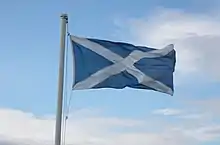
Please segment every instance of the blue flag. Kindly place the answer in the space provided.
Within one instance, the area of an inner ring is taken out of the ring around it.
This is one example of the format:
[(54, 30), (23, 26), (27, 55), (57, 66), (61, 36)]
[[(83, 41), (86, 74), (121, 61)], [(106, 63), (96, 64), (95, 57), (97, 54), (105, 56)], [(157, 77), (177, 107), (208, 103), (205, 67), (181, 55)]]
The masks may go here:
[(93, 89), (102, 88), (109, 88), (122, 89), (128, 87), (138, 89), (145, 89), (152, 90), (168, 94), (173, 96), (173, 73), (175, 69), (176, 58), (176, 54), (173, 43), (161, 49), (158, 49), (140, 46), (135, 46), (131, 44), (119, 42), (115, 42), (104, 40), (85, 38), (77, 37), (72, 35), (70, 36), (73, 48), (74, 64), (74, 71), (75, 69), (74, 79), (73, 90)]

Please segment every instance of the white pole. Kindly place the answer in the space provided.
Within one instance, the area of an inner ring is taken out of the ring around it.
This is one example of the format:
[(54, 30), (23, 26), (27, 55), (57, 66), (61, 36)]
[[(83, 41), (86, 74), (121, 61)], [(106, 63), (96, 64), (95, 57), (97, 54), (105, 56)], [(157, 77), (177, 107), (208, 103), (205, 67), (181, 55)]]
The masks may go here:
[(59, 68), (59, 72), (58, 89), (57, 107), (56, 119), (55, 138), (55, 145), (61, 145), (61, 131), (62, 117), (63, 93), (64, 75), (64, 69), (65, 51), (65, 46), (66, 30), (66, 26), (68, 22), (68, 15), (66, 14), (62, 14), (61, 17), (61, 28), (60, 45), (60, 55)]

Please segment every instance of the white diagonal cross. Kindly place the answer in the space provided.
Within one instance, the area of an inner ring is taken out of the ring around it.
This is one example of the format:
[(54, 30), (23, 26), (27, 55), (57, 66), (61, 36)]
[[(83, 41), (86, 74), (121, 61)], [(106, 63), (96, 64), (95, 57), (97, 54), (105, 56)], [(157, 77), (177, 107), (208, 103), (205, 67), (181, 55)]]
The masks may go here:
[(126, 71), (137, 79), (139, 83), (146, 86), (154, 89), (158, 91), (167, 93), (172, 95), (173, 93), (172, 89), (160, 82), (146, 75), (134, 66), (134, 63), (138, 61), (143, 58), (152, 58), (164, 56), (173, 50), (173, 44), (169, 45), (162, 49), (155, 50), (148, 52), (144, 52), (137, 50), (135, 50), (131, 53), (125, 58), (124, 58), (117, 54), (104, 47), (101, 45), (91, 41), (85, 38), (75, 37), (77, 36), (71, 36), (71, 39), (75, 42), (87, 48), (114, 63), (113, 65), (109, 66), (106, 67), (96, 72), (86, 79), (76, 84), (75, 85), (73, 89), (77, 90), (84, 89), (89, 89), (102, 82), (111, 76), (114, 75), (121, 73), (121, 72), (126, 70)]

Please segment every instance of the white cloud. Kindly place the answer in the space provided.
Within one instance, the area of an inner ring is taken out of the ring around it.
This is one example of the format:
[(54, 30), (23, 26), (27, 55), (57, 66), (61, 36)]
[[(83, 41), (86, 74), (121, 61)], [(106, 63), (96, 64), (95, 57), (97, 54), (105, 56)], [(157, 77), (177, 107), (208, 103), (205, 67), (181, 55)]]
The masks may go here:
[[(23, 112), (18, 110), (2, 109), (0, 111), (1, 120), (0, 123), (0, 136), (3, 136), (4, 139), (23, 141), (28, 142), (28, 141), (35, 142), (48, 142), (50, 143), (53, 139), (54, 124), (55, 122), (54, 118), (38, 118), (32, 114)], [(68, 124), (67, 135), (67, 142), (74, 143), (82, 144), (90, 140), (97, 140), (101, 139), (102, 133), (108, 130), (108, 128), (120, 126), (121, 127), (127, 127), (138, 126), (143, 122), (134, 120), (124, 119), (113, 118), (91, 117), (84, 117), (86, 116), (85, 112), (90, 112), (88, 111), (79, 111), (83, 114), (81, 116), (72, 114), (73, 115), (69, 119), (70, 124)]]
[(153, 111), (154, 114), (164, 115), (167, 116), (166, 119), (176, 120), (173, 122), (174, 126), (169, 127), (174, 129), (172, 130), (179, 136), (184, 136), (188, 141), (191, 137), (192, 140), (196, 140), (200, 142), (207, 142), (212, 140), (219, 141), (220, 135), (220, 125), (219, 120), (220, 108), (218, 104), (220, 104), (220, 99), (216, 97), (209, 97), (209, 98), (197, 100), (189, 99), (182, 102), (180, 109), (171, 108), (159, 109)]
[(171, 116), (176, 117), (174, 118), (184, 119), (191, 120), (189, 121), (195, 120), (204, 119), (204, 120), (208, 118), (209, 116), (210, 118), (210, 114), (202, 112), (200, 107), (200, 109), (198, 109), (197, 113), (195, 113), (190, 109), (185, 109), (187, 108), (181, 109), (168, 108), (164, 108), (162, 109), (157, 109), (152, 111), (152, 114), (158, 115), (162, 115), (170, 117)]
[(205, 116), (205, 115), (201, 113), (202, 114), (190, 114), (180, 115), (179, 118), (186, 119), (200, 119), (207, 116)]
[(184, 128), (184, 129), (182, 128), (180, 129), (176, 128), (175, 130), (180, 132), (186, 136), (191, 137), (198, 140), (203, 141), (218, 140), (220, 137), (220, 126), (218, 125), (211, 125), (207, 126), (204, 126), (196, 128), (195, 127), (190, 129)]
[(143, 18), (123, 20), (123, 22), (117, 22), (117, 24), (121, 30), (123, 34), (123, 37), (131, 36), (127, 39), (129, 39), (140, 45), (148, 45), (146, 46), (161, 48), (170, 43), (174, 43), (177, 54), (177, 62), (176, 69), (178, 73), (185, 74), (192, 74), (194, 71), (198, 74), (202, 74), (206, 76), (210, 75), (216, 78), (220, 79), (220, 69), (217, 65), (220, 60), (219, 53), (220, 55), (220, 21), (218, 15), (208, 14), (197, 14), (187, 13), (183, 11), (175, 9), (160, 9)]
[[(124, 145), (141, 145), (145, 144), (164, 145), (168, 144), (171, 145), (177, 145), (194, 144), (198, 143), (203, 140), (197, 137), (203, 132), (206, 132), (207, 140), (212, 139), (212, 140), (218, 137), (217, 132), (213, 133), (204, 129), (201, 131), (195, 131), (189, 128), (189, 130), (181, 129), (183, 130), (178, 129), (174, 130), (175, 125), (169, 124), (169, 127), (165, 127), (162, 120), (157, 124), (154, 123), (155, 127), (152, 127), (156, 130), (149, 130), (148, 126), (148, 122), (144, 120), (139, 120), (127, 119), (111, 117), (103, 117), (97, 114), (93, 116), (90, 113), (86, 115), (89, 111), (84, 110), (79, 112), (83, 115), (80, 115), (76, 110), (76, 114), (72, 114), (68, 121), (67, 127), (66, 138), (66, 145), (113, 145), (117, 144)], [(55, 121), (53, 117), (37, 117), (32, 114), (17, 110), (7, 109), (0, 109), (0, 114), (1, 118), (0, 123), (0, 144), (9, 145), (19, 145), (23, 144), (32, 145), (39, 145), (43, 143), (46, 145), (53, 145), (54, 129), (54, 125)], [(198, 134), (189, 134), (193, 131)], [(138, 130), (138, 128), (142, 128), (142, 130)]]
[(158, 109), (153, 111), (152, 113), (154, 114), (158, 114), (168, 116), (179, 115), (183, 112), (181, 110), (169, 108), (164, 108), (166, 109)]

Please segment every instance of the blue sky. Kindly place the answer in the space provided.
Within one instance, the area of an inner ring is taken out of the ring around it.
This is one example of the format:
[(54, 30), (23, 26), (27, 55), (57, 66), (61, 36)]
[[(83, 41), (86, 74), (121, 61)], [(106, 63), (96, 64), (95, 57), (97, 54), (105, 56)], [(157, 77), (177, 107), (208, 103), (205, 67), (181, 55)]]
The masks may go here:
[[(84, 0), (78, 1), (74, 0), (56, 1), (49, 0), (27, 1), (15, 1), (9, 0), (1, 3), (0, 7), (1, 25), (0, 30), (1, 34), (0, 65), (1, 66), (0, 77), (1, 82), (0, 87), (0, 108), (4, 109), (6, 108), (30, 112), (36, 115), (41, 116), (50, 114), (54, 115), (56, 110), (58, 70), (60, 29), (60, 14), (65, 11), (69, 16), (69, 32), (75, 35), (89, 37), (94, 37), (102, 39), (117, 40), (141, 44), (162, 46), (164, 44), (163, 33), (159, 35), (158, 42), (150, 35), (157, 32), (157, 28), (169, 33), (166, 36), (173, 37), (177, 36), (180, 40), (177, 46), (177, 52), (184, 53), (181, 57), (180, 68), (175, 75), (175, 91), (174, 96), (170, 96), (156, 92), (130, 89), (120, 90), (109, 90), (78, 91), (72, 93), (72, 97), (71, 107), (73, 111), (82, 109), (97, 110), (101, 111), (101, 117), (112, 117), (151, 120), (158, 121), (163, 119), (163, 123), (175, 122), (177, 124), (181, 124), (178, 118), (173, 117), (169, 115), (164, 115), (165, 108), (173, 114), (180, 115), (181, 110), (192, 113), (206, 113), (215, 112), (206, 106), (213, 106), (213, 102), (220, 101), (219, 97), (220, 92), (219, 88), (220, 82), (218, 75), (219, 69), (209, 64), (217, 63), (217, 54), (213, 55), (213, 59), (206, 55), (211, 51), (220, 52), (216, 45), (220, 43), (209, 37), (203, 46), (211, 46), (211, 49), (199, 47), (200, 40), (195, 44), (189, 41), (197, 38), (188, 37), (188, 33), (192, 32), (201, 37), (212, 36), (219, 40), (220, 37), (219, 18), (216, 13), (220, 3), (216, 0), (206, 1), (193, 0), (179, 1), (169, 0), (165, 1), (161, 0), (148, 1), (140, 0), (131, 1), (121, 0), (120, 1), (114, 0), (110, 1), (92, 0), (88, 1)], [(209, 124), (220, 125), (218, 118), (213, 116), (206, 121), (202, 120), (200, 124)], [(176, 28), (171, 32), (161, 26), (164, 24), (176, 24)], [(212, 140), (205, 142), (195, 142), (201, 145), (211, 145)], [(193, 51), (197, 55), (185, 55), (185, 50), (190, 52)], [(71, 71), (67, 72), (70, 78), (67, 82), (71, 83)], [(185, 73), (190, 67), (197, 70)], [(173, 18), (173, 13), (180, 17)], [(200, 56), (195, 60), (189, 57), (196, 57)], [(68, 68), (71, 70), (71, 61)], [(69, 54), (69, 61), (71, 60), (71, 54)], [(182, 127), (187, 130), (188, 126)], [(185, 37), (185, 31), (187, 31), (187, 35)], [(210, 104), (205, 104), (205, 102), (210, 102)], [(212, 108), (217, 110), (217, 106)], [(165, 41), (166, 44), (171, 41)], [(190, 49), (184, 48), (189, 46)], [(161, 14), (165, 12), (165, 16)], [(185, 25), (184, 20), (187, 21)]]

